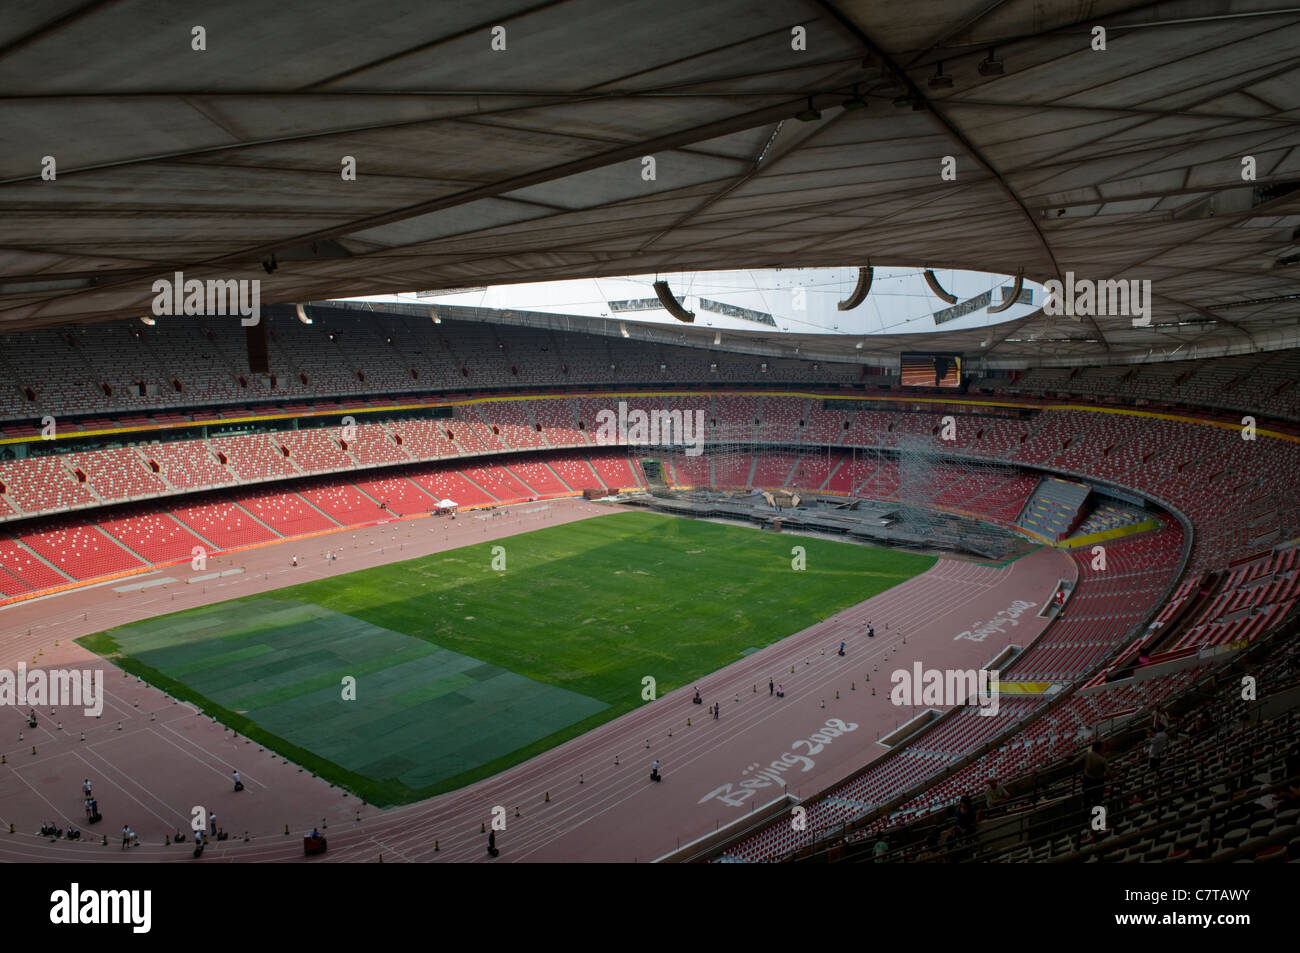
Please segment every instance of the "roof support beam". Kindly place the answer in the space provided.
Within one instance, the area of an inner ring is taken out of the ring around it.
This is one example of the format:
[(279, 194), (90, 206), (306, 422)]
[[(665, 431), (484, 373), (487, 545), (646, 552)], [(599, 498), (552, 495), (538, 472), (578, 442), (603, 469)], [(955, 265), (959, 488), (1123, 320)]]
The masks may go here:
[[(901, 68), (857, 25), (828, 0), (808, 0), (823, 11), (848, 34), (857, 40), (876, 61), (896, 76), (914, 102), (925, 104), (936, 122), (949, 137), (955, 141), (992, 177), (1000, 189), (1021, 213), (1040, 249), (1051, 263), (1052, 277), (1061, 278), (1061, 269), (1052, 250), (1034, 216), (982, 153), (952, 122), (929, 101)], [(1110, 346), (1099, 325), (1090, 317), (1090, 321), (1103, 347), (1109, 352)]]

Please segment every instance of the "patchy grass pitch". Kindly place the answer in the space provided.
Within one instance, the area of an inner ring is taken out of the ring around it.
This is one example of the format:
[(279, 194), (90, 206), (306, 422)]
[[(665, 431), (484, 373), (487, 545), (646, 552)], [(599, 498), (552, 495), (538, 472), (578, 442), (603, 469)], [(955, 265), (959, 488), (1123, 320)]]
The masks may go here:
[[(662, 695), (930, 568), (932, 557), (634, 511), (627, 511), (148, 620), (77, 640), (179, 698), (191, 701), (236, 730), (379, 806), (412, 802), (489, 776), (642, 705), (642, 678), (653, 676)], [(806, 548), (806, 570), (793, 571), (791, 548)], [(504, 572), (493, 569), (493, 546), (504, 546)], [(355, 701), (342, 697), (345, 676), (355, 678)]]

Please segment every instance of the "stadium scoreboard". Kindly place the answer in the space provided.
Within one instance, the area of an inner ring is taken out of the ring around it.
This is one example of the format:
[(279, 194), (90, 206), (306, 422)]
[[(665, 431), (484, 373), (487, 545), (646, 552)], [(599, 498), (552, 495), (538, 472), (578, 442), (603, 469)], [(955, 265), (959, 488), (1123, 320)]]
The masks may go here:
[(963, 358), (961, 354), (950, 352), (903, 352), (900, 356), (900, 384), (905, 387), (917, 387), (961, 389)]

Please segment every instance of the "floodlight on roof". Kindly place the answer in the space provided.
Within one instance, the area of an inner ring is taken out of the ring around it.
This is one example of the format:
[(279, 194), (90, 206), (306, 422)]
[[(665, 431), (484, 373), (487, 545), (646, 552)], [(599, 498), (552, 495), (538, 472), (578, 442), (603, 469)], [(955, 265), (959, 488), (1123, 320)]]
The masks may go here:
[(860, 90), (860, 84), (854, 84), (852, 96), (842, 102), (841, 107), (846, 111), (852, 111), (867, 108), (868, 103), (863, 96)]
[(662, 306), (667, 312), (680, 321), (687, 323), (693, 323), (695, 319), (695, 314), (683, 307), (672, 293), (667, 281), (660, 280), (653, 283), (653, 287)]
[(932, 270), (926, 269), (922, 275), (933, 293), (942, 300), (951, 305), (957, 303), (958, 298), (945, 291), (939, 283)]
[(979, 75), (988, 76), (1003, 75), (1004, 71), (1004, 66), (1003, 62), (995, 57), (994, 49), (990, 47), (986, 59), (981, 62), (978, 67)]
[(874, 272), (873, 267), (869, 266), (860, 267), (856, 286), (848, 298), (843, 301), (837, 303), (837, 311), (849, 311), (859, 306), (866, 298), (871, 288)]
[(863, 57), (860, 66), (864, 79), (869, 81), (879, 79), (883, 76), (883, 71), (875, 56), (869, 54)]
[(796, 119), (807, 122), (820, 120), (822, 117), (821, 113), (813, 107), (811, 95), (808, 100), (806, 109), (795, 114)]
[(1024, 272), (1022, 268), (1017, 275), (1013, 289), (1010, 295), (1005, 298), (999, 305), (987, 307), (987, 313), (990, 314), (1000, 313), (1008, 309), (1019, 300), (1023, 287)]

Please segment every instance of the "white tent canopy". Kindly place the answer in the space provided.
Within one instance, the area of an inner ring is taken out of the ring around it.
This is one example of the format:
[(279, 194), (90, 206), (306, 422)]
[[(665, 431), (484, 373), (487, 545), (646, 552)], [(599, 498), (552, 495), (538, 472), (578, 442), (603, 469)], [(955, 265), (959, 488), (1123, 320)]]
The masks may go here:
[(439, 509), (450, 509), (455, 508), (459, 505), (455, 501), (448, 499), (442, 499), (438, 504)]

